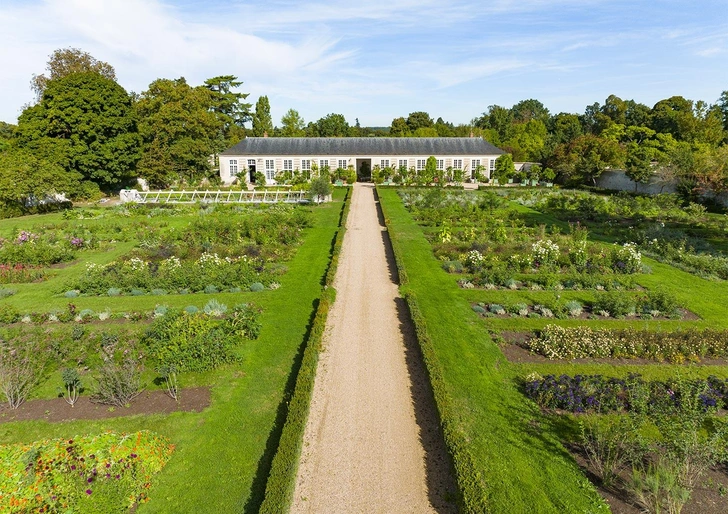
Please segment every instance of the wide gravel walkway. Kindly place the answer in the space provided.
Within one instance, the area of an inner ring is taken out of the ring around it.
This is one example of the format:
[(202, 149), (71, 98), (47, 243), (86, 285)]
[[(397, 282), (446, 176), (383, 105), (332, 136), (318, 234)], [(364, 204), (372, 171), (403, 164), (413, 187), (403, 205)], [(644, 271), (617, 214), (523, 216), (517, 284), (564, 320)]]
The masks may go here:
[(374, 187), (356, 183), (335, 282), (336, 300), (329, 314), (326, 334), (317, 374), (299, 469), (292, 513), (403, 513), (453, 512), (454, 483), (438, 424), (434, 404), (404, 301), (399, 297), (389, 241), (376, 205)]

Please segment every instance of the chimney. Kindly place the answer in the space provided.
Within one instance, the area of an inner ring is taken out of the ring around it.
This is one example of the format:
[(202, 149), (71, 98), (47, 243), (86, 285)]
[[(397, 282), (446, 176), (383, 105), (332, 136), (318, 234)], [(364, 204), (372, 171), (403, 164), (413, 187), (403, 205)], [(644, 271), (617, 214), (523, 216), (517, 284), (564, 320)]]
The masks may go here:
[(263, 137), (266, 138), (268, 137), (268, 135), (267, 131), (264, 131)]

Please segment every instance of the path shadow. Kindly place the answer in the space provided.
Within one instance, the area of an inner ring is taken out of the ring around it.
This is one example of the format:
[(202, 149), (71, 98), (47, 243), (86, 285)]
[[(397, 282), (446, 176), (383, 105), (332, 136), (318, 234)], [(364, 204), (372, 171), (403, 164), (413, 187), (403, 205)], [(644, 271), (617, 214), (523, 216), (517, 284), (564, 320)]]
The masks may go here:
[[(458, 493), (453, 464), (446, 447), (434, 396), (426, 369), (409, 308), (404, 298), (396, 297), (395, 301), (399, 327), (403, 337), (405, 349), (405, 359), (410, 381), (410, 390), (421, 443), (425, 452), (426, 477), (429, 501), (436, 512), (444, 514), (457, 512), (456, 502)], [(381, 231), (389, 274), (393, 283), (399, 284), (399, 278), (391, 242), (388, 231)], [(384, 218), (375, 188), (374, 194), (380, 226), (385, 227)]]

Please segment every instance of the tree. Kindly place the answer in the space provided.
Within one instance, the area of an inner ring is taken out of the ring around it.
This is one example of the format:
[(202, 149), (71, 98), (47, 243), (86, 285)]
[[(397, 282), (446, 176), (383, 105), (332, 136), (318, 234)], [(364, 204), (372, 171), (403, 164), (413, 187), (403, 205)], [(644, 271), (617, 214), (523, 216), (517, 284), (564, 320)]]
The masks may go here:
[(252, 135), (256, 137), (262, 137), (266, 135), (273, 135), (273, 127), (272, 118), (270, 112), (270, 104), (267, 96), (261, 96), (256, 103), (255, 108), (255, 112), (252, 118)]
[(211, 110), (216, 113), (221, 122), (221, 132), (219, 137), (221, 140), (220, 151), (236, 143), (245, 136), (244, 123), (251, 118), (250, 109), (252, 105), (243, 101), (250, 95), (232, 90), (241, 86), (243, 82), (237, 80), (237, 76), (229, 75), (222, 75), (205, 80), (204, 85), (211, 93)]
[(438, 137), (439, 135), (437, 131), (434, 127), (421, 127), (417, 129), (412, 133), (412, 137)]
[(215, 94), (204, 86), (191, 87), (183, 77), (175, 80), (159, 79), (151, 83), (148, 89), (140, 95), (135, 107), (139, 121), (139, 130), (143, 140), (143, 156), (138, 168), (140, 174), (152, 187), (165, 187), (176, 181), (194, 181), (213, 176), (210, 156), (220, 151), (218, 135), (224, 130), (224, 122), (212, 108), (215, 103)]
[(349, 125), (344, 116), (345, 115), (332, 113), (320, 119), (316, 122), (318, 135), (320, 137), (346, 137), (349, 132)]
[(10, 145), (15, 136), (16, 126), (5, 122), (0, 121), (0, 152), (6, 150)]
[(435, 123), (434, 127), (439, 137), (454, 137), (455, 135), (453, 123), (445, 122), (440, 116)]
[(511, 154), (503, 154), (496, 159), (494, 171), (492, 178), (498, 179), (500, 183), (505, 183), (514, 176), (515, 170), (514, 163)]
[(677, 141), (691, 141), (695, 132), (697, 124), (693, 111), (693, 102), (680, 96), (675, 96), (662, 100), (656, 103), (652, 110), (652, 124), (651, 128), (657, 132), (666, 133), (670, 133)]
[(17, 209), (21, 212), (25, 211), (25, 203), (28, 198), (42, 199), (48, 196), (65, 193), (72, 197), (77, 190), (81, 178), (80, 174), (73, 172), (68, 172), (57, 164), (38, 158), (31, 152), (21, 149), (13, 149), (0, 153), (0, 205), (4, 207), (12, 207)]
[(77, 72), (47, 82), (40, 103), (26, 109), (20, 116), (17, 131), (19, 144), (44, 159), (58, 164), (67, 171), (80, 173), (84, 180), (94, 182), (104, 189), (113, 189), (125, 183), (136, 174), (136, 165), (140, 157), (140, 140), (137, 130), (137, 122), (128, 93), (114, 81), (95, 72)]
[(499, 145), (510, 138), (513, 120), (513, 115), (510, 109), (496, 105), (492, 105), (488, 107), (488, 113), (483, 113), (480, 117), (473, 120), (473, 125), (482, 129), (491, 129), (494, 131), (488, 140), (494, 144)]
[(540, 101), (533, 99), (526, 99), (528, 100), (523, 100), (514, 105), (510, 110), (513, 121), (517, 123), (524, 123), (533, 120), (539, 120), (545, 124), (549, 118), (549, 111)]
[(404, 117), (400, 117), (394, 119), (391, 124), (389, 136), (394, 137), (407, 137), (411, 135), (411, 133), (406, 121)]
[(728, 133), (728, 90), (722, 92), (720, 97), (717, 102), (716, 105), (719, 111), (722, 121), (724, 130)]
[(34, 75), (31, 81), (31, 88), (35, 93), (38, 101), (40, 101), (47, 86), (50, 81), (65, 77), (73, 73), (86, 72), (95, 72), (104, 77), (113, 81), (116, 81), (115, 71), (113, 67), (108, 63), (96, 59), (88, 53), (76, 48), (56, 49), (49, 57), (46, 68), (48, 74)]
[(432, 128), (434, 124), (432, 119), (427, 112), (417, 111), (409, 114), (406, 121), (408, 127), (410, 131), (414, 133), (417, 129), (422, 128)]
[(555, 152), (555, 156), (558, 172), (575, 182), (584, 182), (588, 181), (596, 186), (596, 179), (609, 167), (621, 166), (624, 162), (624, 149), (615, 141), (602, 138), (591, 134), (587, 134), (576, 139), (568, 144), (559, 145)]
[(291, 108), (285, 113), (281, 119), (282, 128), (281, 129), (281, 137), (303, 137), (305, 134), (305, 122), (297, 110)]
[(309, 193), (311, 197), (316, 203), (320, 203), (325, 200), (327, 196), (331, 194), (331, 182), (329, 178), (322, 175), (311, 180), (310, 188)]
[(635, 182), (635, 191), (637, 191), (638, 184), (642, 183), (644, 184), (648, 182), (652, 175), (652, 169), (651, 165), (652, 157), (652, 153), (650, 149), (637, 143), (633, 142), (627, 145), (626, 152), (626, 174), (631, 180)]

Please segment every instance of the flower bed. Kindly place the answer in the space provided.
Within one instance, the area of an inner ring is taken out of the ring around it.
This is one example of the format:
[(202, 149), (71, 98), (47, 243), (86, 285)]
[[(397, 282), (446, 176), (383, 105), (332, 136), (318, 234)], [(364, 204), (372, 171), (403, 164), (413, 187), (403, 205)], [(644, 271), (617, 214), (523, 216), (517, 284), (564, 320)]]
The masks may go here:
[(704, 409), (728, 408), (728, 379), (720, 379), (712, 375), (706, 379), (662, 381), (644, 381), (639, 374), (631, 374), (625, 379), (591, 375), (560, 376), (550, 375), (544, 377), (534, 373), (525, 378), (524, 390), (527, 396), (532, 399), (542, 408), (557, 409), (580, 413), (587, 412), (607, 413), (631, 410), (635, 407), (661, 411), (678, 408), (686, 395), (696, 397)]
[(705, 330), (692, 329), (673, 331), (652, 331), (648, 330), (591, 328), (586, 326), (574, 327), (562, 327), (555, 325), (547, 325), (537, 336), (526, 343), (528, 349), (551, 359), (600, 358), (643, 358), (680, 363), (690, 359), (696, 361), (702, 358), (719, 358), (728, 356), (728, 330), (704, 329)]
[(3, 471), (0, 475), (0, 511), (10, 513), (47, 512), (93, 512), (124, 513), (137, 504), (147, 501), (152, 477), (162, 469), (170, 458), (173, 448), (166, 440), (148, 431), (143, 431), (133, 434), (118, 434), (110, 432), (95, 436), (81, 436), (71, 440), (61, 439), (44, 440), (29, 444), (0, 445), (0, 466)]
[(47, 275), (45, 271), (37, 266), (21, 264), (16, 264), (12, 265), (6, 264), (0, 264), (0, 284), (36, 282), (45, 279)]

